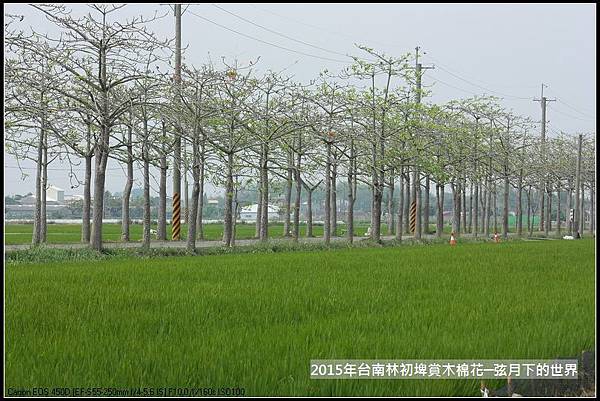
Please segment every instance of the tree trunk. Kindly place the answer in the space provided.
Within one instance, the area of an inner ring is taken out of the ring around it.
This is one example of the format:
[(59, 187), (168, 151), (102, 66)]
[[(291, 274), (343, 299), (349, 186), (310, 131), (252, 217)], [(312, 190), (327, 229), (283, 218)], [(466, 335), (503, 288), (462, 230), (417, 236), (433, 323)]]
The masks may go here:
[(547, 190), (546, 197), (546, 205), (545, 218), (544, 233), (546, 237), (548, 237), (551, 230), (551, 201), (552, 191), (549, 183), (547, 183), (546, 186)]
[(337, 162), (332, 163), (331, 176), (331, 227), (330, 232), (333, 237), (337, 236)]
[(443, 214), (444, 202), (444, 185), (436, 181), (436, 198), (437, 204), (436, 235), (438, 238), (442, 237), (444, 225), (444, 218)]
[(424, 229), (423, 231), (425, 235), (429, 234), (429, 220), (430, 198), (430, 180), (429, 175), (426, 175), (425, 178), (424, 202), (423, 213), (423, 225)]
[(381, 226), (381, 211), (382, 201), (383, 193), (382, 195), (381, 184), (377, 183), (374, 190), (374, 196), (373, 203), (372, 216), (371, 239), (377, 242), (379, 242), (381, 238), (381, 234), (380, 230)]
[(196, 204), (197, 211), (195, 215), (196, 217), (196, 228), (197, 236), (198, 240), (204, 240), (203, 219), (204, 193), (205, 169), (205, 138), (203, 135), (200, 146), (199, 164), (200, 162), (199, 171), (199, 186), (198, 190), (199, 192), (197, 206)]
[(331, 166), (331, 143), (327, 141), (326, 148), (326, 157), (325, 182), (325, 194), (324, 227), (324, 241), (326, 245), (330, 245), (331, 231)]
[(545, 188), (544, 188), (538, 191), (538, 197), (540, 198), (539, 203), (540, 205), (539, 209), (540, 213), (539, 220), (539, 232), (544, 231), (544, 222), (545, 224), (544, 218), (545, 202), (544, 198), (545, 194)]
[(590, 185), (590, 228), (589, 226), (590, 235), (594, 235), (595, 227), (595, 205), (596, 203), (594, 197), (595, 199), (595, 190), (594, 179), (592, 176), (592, 181)]
[(288, 158), (287, 177), (286, 181), (285, 204), (284, 210), (285, 216), (284, 215), (283, 237), (290, 237), (291, 233), (291, 203), (292, 181), (292, 164), (293, 156), (290, 150), (288, 153)]
[(503, 220), (502, 224), (503, 238), (506, 239), (508, 238), (508, 233), (509, 227), (508, 229), (509, 201), (509, 191), (510, 189), (509, 184), (509, 180), (508, 175), (505, 175), (504, 180), (504, 193), (503, 216)]
[(566, 193), (567, 200), (566, 198), (566, 213), (567, 231), (568, 235), (573, 235), (573, 220), (571, 217), (572, 202), (572, 190), (571, 185), (570, 183)]
[(128, 124), (127, 142), (127, 177), (122, 199), (122, 226), (121, 241), (130, 242), (130, 212), (129, 208), (130, 202), (130, 196), (133, 184), (133, 170), (132, 137), (132, 132), (133, 130), (131, 124)]
[(420, 241), (421, 237), (421, 192), (420, 183), (421, 179), (420, 174), (415, 168), (413, 175), (413, 194), (412, 199), (416, 200), (416, 214), (415, 229), (414, 238)]
[(91, 235), (90, 234), (90, 223), (91, 201), (91, 186), (92, 164), (92, 154), (85, 155), (85, 175), (83, 201), (82, 224), (82, 236), (81, 241), (84, 243), (89, 243)]
[(453, 197), (453, 210), (452, 231), (454, 232), (455, 236), (459, 236), (460, 232), (460, 225), (461, 201), (460, 184), (456, 184), (452, 183), (451, 185)]
[(494, 183), (493, 200), (493, 208), (494, 228), (494, 233), (498, 233), (498, 221), (497, 217), (498, 213), (497, 202), (498, 196), (496, 183)]
[(390, 172), (388, 184), (387, 212), (387, 235), (392, 236), (394, 233), (394, 187), (395, 175), (393, 169)]
[[(584, 203), (585, 205), (585, 188), (583, 182), (581, 185), (581, 194), (580, 207), (579, 232), (581, 236), (582, 236), (584, 232), (585, 214)], [(44, 225), (45, 223), (45, 219), (43, 217), (42, 221)], [(44, 214), (44, 207), (42, 210)], [(45, 242), (45, 238), (44, 236), (44, 240)]]
[(481, 225), (480, 229), (480, 233), (483, 234), (485, 233), (486, 218), (487, 210), (487, 179), (485, 182), (480, 185), (480, 205), (479, 203), (481, 210), (480, 219)]
[(412, 198), (411, 197), (411, 173), (408, 168), (406, 168), (405, 179), (406, 179), (405, 190), (405, 198), (404, 213), (403, 211), (404, 217), (404, 228), (406, 234), (411, 234), (410, 227), (410, 206)]
[(402, 240), (403, 226), (404, 198), (404, 169), (405, 168), (401, 167), (399, 176), (400, 180), (399, 192), (398, 209), (398, 214), (396, 222), (396, 231), (395, 229), (396, 240), (400, 241)]
[(186, 248), (188, 252), (194, 252), (196, 245), (196, 229), (197, 221), (200, 190), (200, 162), (198, 153), (198, 131), (197, 128), (192, 142), (193, 162), (192, 168), (193, 186), (192, 192), (191, 207), (189, 211), (189, 215), (191, 217), (188, 222), (188, 232)]
[(42, 211), (41, 201), (42, 197), (42, 172), (43, 158), (44, 136), (44, 130), (42, 126), (38, 142), (37, 153), (35, 189), (35, 204), (34, 221), (32, 241), (32, 245), (39, 245), (42, 241)]
[(151, 236), (150, 232), (151, 226), (151, 215), (150, 192), (150, 177), (148, 155), (145, 155), (143, 162), (143, 177), (144, 183), (143, 194), (143, 229), (142, 248), (149, 249), (150, 247)]
[(227, 161), (227, 169), (226, 190), (225, 199), (224, 220), (224, 224), (223, 243), (227, 246), (231, 246), (231, 242), (233, 233), (232, 231), (233, 225), (232, 217), (233, 213), (232, 207), (233, 207), (233, 162), (233, 154), (229, 153)]
[(347, 199), (348, 197), (347, 220), (347, 231), (346, 235), (349, 243), (353, 243), (354, 233), (354, 214), (355, 192), (356, 191), (355, 184), (355, 157), (354, 140), (355, 139), (351, 138), (350, 147), (350, 155), (348, 163), (348, 173), (347, 178), (348, 188), (348, 192)]
[(489, 239), (490, 233), (491, 217), (493, 216), (492, 211), (493, 206), (492, 201), (492, 184), (490, 179), (489, 182), (488, 187), (486, 190), (487, 197), (486, 204), (486, 216), (485, 233), (485, 237)]
[(463, 180), (460, 187), (461, 193), (461, 229), (463, 233), (467, 233), (467, 228), (466, 197), (466, 180)]
[(348, 181), (348, 192), (347, 196), (348, 206), (347, 211), (346, 226), (347, 230), (346, 235), (349, 243), (353, 243), (354, 233), (354, 227), (353, 223), (354, 215), (354, 207), (353, 184), (353, 174), (350, 170), (347, 177)]
[(47, 133), (45, 133), (44, 138), (43, 160), (42, 169), (42, 175), (41, 198), (41, 209), (40, 230), (41, 242), (46, 244), (47, 240), (47, 199), (48, 177), (47, 173), (48, 163)]
[(544, 231), (544, 233), (546, 228), (545, 213), (546, 210), (545, 205), (546, 183), (543, 183), (543, 188), (540, 192), (540, 198), (541, 196), (540, 205), (540, 214), (539, 227), (539, 231)]
[[(110, 120), (108, 102), (108, 89), (103, 89), (99, 96), (101, 108), (100, 142), (95, 145), (95, 167), (94, 190), (93, 213), (91, 248), (99, 252), (102, 251), (103, 242), (102, 235), (102, 229), (104, 205), (104, 196), (106, 172), (108, 157), (110, 149)], [(106, 46), (102, 44), (99, 50), (99, 78), (105, 84), (102, 88), (107, 88), (106, 61)]]
[(261, 169), (261, 179), (262, 185), (261, 192), (262, 196), (261, 203), (262, 212), (261, 213), (260, 236), (261, 241), (268, 241), (268, 227), (269, 221), (268, 217), (269, 209), (268, 211), (269, 193), (268, 170), (268, 145), (263, 143), (262, 148), (263, 153), (261, 158), (262, 162)]
[[(255, 232), (255, 238), (260, 238), (262, 215), (262, 179), (259, 179), (259, 186), (257, 194), (257, 206), (256, 211)], [(259, 172), (259, 176), (261, 175)], [(261, 164), (262, 166), (262, 161)], [(259, 171), (260, 173), (260, 168)]]
[(516, 228), (517, 234), (520, 238), (522, 235), (522, 221), (523, 217), (522, 202), (522, 192), (523, 188), (522, 179), (522, 174), (520, 174), (518, 184), (517, 190), (516, 209)]
[(262, 212), (262, 202), (263, 198), (262, 193), (263, 182), (262, 184), (263, 177), (262, 173), (263, 157), (263, 152), (261, 147), (258, 173), (259, 177), (257, 200), (256, 219), (255, 224), (255, 238), (259, 239), (261, 234)]
[(306, 237), (313, 237), (313, 221), (312, 216), (313, 218), (312, 209), (312, 196), (313, 190), (309, 189), (307, 192), (307, 224)]
[[(97, 145), (95, 156), (94, 186), (93, 209), (92, 235), (91, 240), (91, 248), (101, 252), (103, 243), (102, 238), (102, 229), (104, 202), (105, 175), (108, 156), (108, 136), (106, 136), (102, 144)], [(102, 130), (108, 130), (104, 126)]]
[[(233, 208), (232, 229), (232, 233), (229, 246), (232, 247), (235, 245), (236, 236), (237, 224), (237, 217), (239, 209), (238, 194), (238, 190), (237, 185), (234, 189), (233, 204)], [(237, 176), (236, 176), (235, 182), (238, 183)]]
[[(198, 214), (200, 191), (199, 173), (196, 173), (196, 177), (194, 177), (194, 181), (193, 185), (191, 205), (190, 212), (190, 216), (197, 216)], [(196, 236), (197, 218), (190, 218), (188, 225), (188, 235), (186, 247), (188, 251), (193, 252), (195, 251), (196, 241)]]
[(293, 237), (295, 242), (299, 242), (300, 230), (300, 222), (301, 200), (302, 185), (301, 172), (301, 159), (302, 157), (300, 149), (301, 149), (301, 133), (298, 136), (298, 152), (296, 155), (295, 180), (296, 182), (296, 194), (294, 210), (294, 224)]
[(473, 212), (473, 186), (474, 188), (473, 182), (470, 182), (469, 191), (469, 199), (468, 208), (469, 212), (468, 217), (468, 222), (467, 231), (468, 233), (472, 233)]
[[(184, 206), (184, 218), (185, 224), (189, 224), (189, 215), (190, 217), (189, 208), (189, 196), (188, 173), (188, 168), (187, 163), (184, 163), (184, 199), (185, 197)], [(185, 155), (186, 151), (186, 145), (184, 140), (183, 144), (184, 144), (183, 148), (184, 152)]]
[(531, 186), (530, 186), (527, 191), (527, 228), (528, 232), (531, 232), (531, 226), (533, 223), (531, 220)]
[(166, 211), (167, 209), (166, 194), (167, 188), (167, 159), (166, 154), (163, 154), (160, 159), (160, 170), (159, 193), (159, 201), (157, 221), (157, 239), (162, 241), (166, 241), (167, 237)]
[(479, 198), (480, 186), (478, 181), (475, 182), (474, 199), (474, 212), (473, 210), (474, 217), (473, 215), (474, 220), (473, 233), (474, 237), (477, 237), (479, 232)]
[(557, 186), (557, 206), (556, 210), (557, 218), (557, 223), (556, 230), (557, 228), (557, 233), (560, 237), (561, 233), (561, 193), (560, 188), (561, 187)]

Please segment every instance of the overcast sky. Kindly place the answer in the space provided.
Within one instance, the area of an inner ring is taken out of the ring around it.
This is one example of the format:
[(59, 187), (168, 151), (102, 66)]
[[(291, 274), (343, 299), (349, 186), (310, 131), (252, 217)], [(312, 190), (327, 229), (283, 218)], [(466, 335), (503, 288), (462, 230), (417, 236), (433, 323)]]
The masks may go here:
[[(317, 76), (323, 68), (337, 72), (352, 60), (343, 54), (362, 55), (353, 44), (358, 43), (398, 56), (413, 51), (418, 44), (424, 52), (422, 63), (436, 67), (426, 72), (422, 82), (433, 92), (428, 101), (442, 103), (452, 99), (485, 94), (503, 97), (502, 104), (517, 113), (539, 120), (541, 116), (540, 103), (532, 100), (539, 97), (542, 82), (549, 86), (544, 89), (546, 97), (558, 99), (548, 106), (548, 136), (558, 132), (595, 132), (596, 88), (596, 4), (507, 4), (503, 5), (475, 4), (196, 4), (183, 6), (182, 41), (185, 47), (184, 63), (201, 64), (210, 59), (218, 63), (221, 56), (244, 63), (260, 57), (260, 69), (285, 70), (299, 80), (305, 82)], [(174, 18), (169, 6), (154, 4), (132, 4), (119, 12), (122, 17), (170, 13), (150, 26), (161, 37), (174, 36)], [(5, 194), (34, 192), (34, 163), (22, 162), (30, 176), (23, 180), (15, 159), (5, 153)], [(38, 31), (56, 32), (37, 11), (24, 4), (4, 4), (4, 13), (25, 15), (22, 27), (34, 26)], [(65, 166), (58, 163), (49, 172), (49, 183), (65, 189), (65, 193), (82, 193), (82, 188), (71, 189)], [(117, 163), (110, 162), (106, 187), (111, 192), (122, 191), (126, 180)], [(86, 11), (86, 5), (72, 5), (75, 15)]]

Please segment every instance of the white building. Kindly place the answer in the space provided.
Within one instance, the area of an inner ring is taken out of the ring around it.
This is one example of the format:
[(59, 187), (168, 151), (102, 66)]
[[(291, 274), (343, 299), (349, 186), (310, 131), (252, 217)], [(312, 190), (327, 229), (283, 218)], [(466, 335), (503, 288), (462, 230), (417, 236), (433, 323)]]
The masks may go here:
[[(247, 222), (255, 222), (257, 218), (257, 214), (258, 206), (257, 204), (253, 204), (242, 208), (240, 212), (240, 220)], [(272, 205), (268, 205), (268, 220), (277, 220), (279, 217), (279, 210), (277, 206)]]
[(65, 199), (64, 198), (64, 190), (53, 185), (50, 185), (47, 190), (46, 196), (46, 200), (49, 201), (56, 201), (60, 203), (64, 203)]
[(64, 199), (65, 203), (70, 203), (78, 201), (82, 201), (84, 200), (84, 196), (83, 195), (75, 194), (73, 195), (64, 195)]

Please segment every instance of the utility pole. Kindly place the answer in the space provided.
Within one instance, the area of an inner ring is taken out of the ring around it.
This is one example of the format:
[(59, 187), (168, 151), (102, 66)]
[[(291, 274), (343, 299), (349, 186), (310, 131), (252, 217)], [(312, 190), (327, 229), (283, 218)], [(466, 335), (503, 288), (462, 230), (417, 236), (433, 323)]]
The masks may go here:
[[(411, 202), (410, 208), (411, 212), (410, 219), (411, 221), (409, 227), (415, 227), (413, 232), (415, 239), (421, 239), (422, 230), (421, 221), (421, 206), (420, 175), (415, 162), (412, 175)], [(422, 70), (427, 69), (433, 69), (435, 66), (423, 66), (419, 61), (419, 52), (420, 48), (418, 45), (415, 49), (415, 60), (416, 82), (417, 89), (416, 90), (416, 103), (421, 104), (421, 82)], [(412, 209), (417, 212), (413, 214)], [(429, 230), (426, 227), (426, 232)]]
[[(539, 101), (541, 105), (542, 112), (541, 129), (541, 157), (542, 163), (545, 163), (546, 152), (545, 148), (546, 138), (546, 110), (547, 102), (556, 101), (556, 99), (548, 99), (544, 96), (543, 92), (544, 86), (548, 87), (542, 83), (541, 86), (541, 95), (540, 99), (534, 99), (534, 101)], [(547, 179), (544, 177), (542, 185), (541, 198), (540, 219), (540, 225), (539, 227), (540, 231), (544, 231), (549, 221), (545, 223), (545, 201), (547, 189)], [(550, 211), (548, 210), (548, 221), (550, 218)]]
[[(181, 127), (179, 124), (176, 128), (176, 134), (174, 150), (173, 190), (173, 205), (172, 228), (172, 240), (176, 241), (180, 240), (180, 215), (181, 203), (180, 201), (181, 189)], [(176, 43), (175, 60), (175, 68), (174, 81), (178, 92), (180, 88), (181, 76), (181, 4), (175, 4), (174, 8), (175, 16)]]
[[(580, 201), (581, 181), (581, 167), (582, 145), (582, 134), (578, 134), (578, 151), (576, 168), (575, 199), (575, 207), (574, 220), (572, 225), (575, 238), (580, 238), (582, 233), (580, 229), (582, 216), (582, 202)], [(583, 198), (583, 194), (581, 194), (581, 198)]]

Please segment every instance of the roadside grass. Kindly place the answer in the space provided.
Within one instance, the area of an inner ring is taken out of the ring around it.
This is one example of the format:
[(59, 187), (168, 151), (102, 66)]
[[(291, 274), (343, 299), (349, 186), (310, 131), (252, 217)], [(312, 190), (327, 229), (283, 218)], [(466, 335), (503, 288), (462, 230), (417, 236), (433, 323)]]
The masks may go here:
[(454, 247), (444, 245), (342, 249), (325, 252), (292, 252), (148, 258), (127, 257), (104, 260), (16, 264), (8, 264), (5, 271), (6, 387), (244, 387), (247, 396), (361, 396), (479, 396), (479, 383), (473, 380), (310, 380), (308, 367), (311, 359), (537, 359), (572, 356), (593, 346), (595, 337), (594, 240), (573, 241), (509, 241), (501, 243), (468, 243)]
[[(38, 263), (86, 261), (113, 259), (142, 258), (157, 258), (187, 256), (200, 256), (230, 254), (261, 253), (274, 253), (304, 251), (310, 251), (314, 252), (341, 249), (348, 249), (374, 247), (397, 247), (447, 244), (449, 240), (445, 237), (441, 238), (425, 238), (418, 240), (411, 238), (384, 240), (376, 242), (368, 238), (357, 239), (351, 243), (344, 241), (333, 241), (328, 245), (323, 242), (307, 242), (301, 241), (297, 243), (290, 239), (272, 239), (247, 245), (237, 245), (233, 247), (224, 246), (220, 243), (207, 247), (197, 247), (194, 253), (183, 247), (173, 248), (165, 247), (151, 248), (147, 249), (142, 247), (114, 248), (105, 248), (100, 252), (88, 248), (64, 249), (41, 245), (20, 250), (5, 251), (5, 262), (12, 265)], [(491, 238), (479, 237), (464, 237), (458, 239), (459, 244), (492, 242)], [(520, 241), (523, 239), (510, 237), (507, 241)]]

